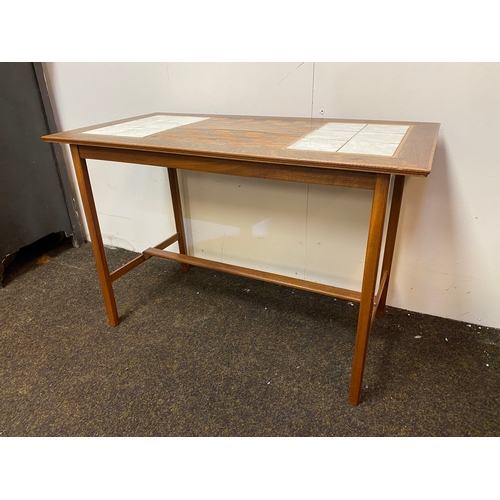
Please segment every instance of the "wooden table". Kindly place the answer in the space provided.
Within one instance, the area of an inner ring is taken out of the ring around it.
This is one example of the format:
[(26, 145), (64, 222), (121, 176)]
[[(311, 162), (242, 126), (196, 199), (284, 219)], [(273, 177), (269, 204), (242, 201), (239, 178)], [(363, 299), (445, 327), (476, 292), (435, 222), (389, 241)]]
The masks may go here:
[[(384, 315), (405, 176), (426, 176), (430, 173), (438, 136), (439, 124), (431, 123), (232, 116), (182, 115), (158, 113), (45, 136), (44, 141), (69, 144), (88, 225), (99, 277), (110, 324), (115, 327), (119, 321), (112, 283), (152, 256), (178, 261), (185, 272), (193, 265), (288, 286), (360, 303), (349, 396), (349, 402), (357, 406), (359, 402), (369, 334), (374, 317)], [(370, 220), (361, 292), (336, 287), (204, 259), (188, 255), (177, 173), (178, 169), (240, 176), (367, 189), (374, 191)], [(87, 159), (111, 161), (167, 167), (177, 232), (154, 247), (146, 249), (137, 257), (113, 272), (109, 272), (86, 162)], [(391, 198), (384, 251), (382, 245), (389, 196)], [(178, 243), (179, 253), (165, 251), (174, 242)], [(380, 264), (381, 270), (377, 289), (377, 279)]]

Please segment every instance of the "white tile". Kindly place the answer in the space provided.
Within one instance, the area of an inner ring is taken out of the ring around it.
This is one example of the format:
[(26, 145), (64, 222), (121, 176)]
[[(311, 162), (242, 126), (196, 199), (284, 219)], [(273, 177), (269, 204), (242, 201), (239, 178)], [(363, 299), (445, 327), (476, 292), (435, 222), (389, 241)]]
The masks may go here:
[(353, 137), (355, 133), (349, 131), (333, 130), (322, 130), (320, 129), (305, 136), (306, 138), (315, 139), (320, 139), (318, 138), (327, 139), (340, 140), (345, 142), (349, 140)]
[(197, 122), (208, 119), (207, 118), (183, 116), (154, 115), (154, 116), (144, 118), (109, 126), (91, 130), (84, 132), (85, 133), (96, 135), (107, 135), (118, 136), (137, 137), (142, 138), (162, 131)]
[(409, 126), (401, 125), (396, 125), (374, 124), (370, 124), (366, 126), (366, 127), (362, 132), (379, 133), (399, 133), (404, 135), (408, 131)]
[(347, 142), (344, 140), (337, 140), (326, 138), (310, 138), (306, 136), (293, 144), (286, 149), (302, 150), (309, 151), (320, 151), (335, 152)]
[(378, 143), (359, 141), (351, 140), (338, 151), (339, 153), (362, 154), (366, 154), (386, 156), (392, 156), (396, 150), (399, 144)]
[(399, 144), (403, 138), (405, 134), (385, 133), (370, 133), (363, 130), (357, 134), (353, 140), (358, 140), (366, 142), (391, 143), (394, 144)]
[(324, 125), (308, 134), (291, 145), (288, 149), (310, 150), (335, 152), (358, 132), (367, 124), (340, 123), (332, 122)]

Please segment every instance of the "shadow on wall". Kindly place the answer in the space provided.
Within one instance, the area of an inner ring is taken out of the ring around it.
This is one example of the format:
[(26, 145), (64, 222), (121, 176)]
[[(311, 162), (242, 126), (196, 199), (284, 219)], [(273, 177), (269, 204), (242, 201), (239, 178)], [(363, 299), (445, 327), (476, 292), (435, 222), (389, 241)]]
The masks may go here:
[(459, 258), (457, 235), (458, 222), (453, 208), (456, 204), (451, 171), (448, 163), (445, 143), (440, 138), (436, 149), (432, 171), (426, 179), (410, 178), (406, 180), (398, 237), (396, 245), (392, 274), (398, 278), (392, 281), (388, 301), (392, 305), (436, 314), (439, 308), (436, 304), (444, 300), (463, 301), (453, 308), (462, 310), (465, 306), (463, 295), (460, 291), (460, 277), (458, 272), (454, 272)]
[(322, 283), (356, 290), (360, 289), (372, 195), (371, 191), (333, 186), (325, 186), (227, 176), (223, 179), (209, 174), (183, 172), (181, 184), (183, 192), (185, 223), (189, 248), (193, 255)]

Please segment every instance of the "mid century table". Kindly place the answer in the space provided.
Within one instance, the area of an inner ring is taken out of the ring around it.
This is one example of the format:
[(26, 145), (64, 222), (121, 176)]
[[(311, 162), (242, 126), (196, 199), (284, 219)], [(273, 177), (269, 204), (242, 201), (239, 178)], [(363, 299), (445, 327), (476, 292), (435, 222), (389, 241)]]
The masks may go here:
[[(156, 113), (45, 136), (44, 141), (69, 144), (88, 225), (99, 278), (110, 324), (115, 327), (119, 321), (112, 283), (150, 257), (160, 257), (179, 262), (185, 272), (193, 265), (288, 286), (360, 303), (348, 402), (354, 405), (359, 404), (369, 333), (374, 318), (384, 314), (405, 178), (409, 176), (427, 177), (431, 170), (440, 124), (432, 123), (234, 116), (183, 115)], [(338, 186), (373, 190), (373, 195), (361, 292), (331, 286), (190, 256), (187, 247), (177, 173), (180, 169), (258, 178)], [(86, 159), (142, 164), (167, 168), (176, 229), (176, 233), (154, 247), (146, 249), (137, 257), (113, 272), (109, 271), (86, 163)], [(391, 198), (384, 249), (382, 254), (383, 235), (389, 198)], [(164, 250), (175, 242), (179, 243), (179, 253)]]

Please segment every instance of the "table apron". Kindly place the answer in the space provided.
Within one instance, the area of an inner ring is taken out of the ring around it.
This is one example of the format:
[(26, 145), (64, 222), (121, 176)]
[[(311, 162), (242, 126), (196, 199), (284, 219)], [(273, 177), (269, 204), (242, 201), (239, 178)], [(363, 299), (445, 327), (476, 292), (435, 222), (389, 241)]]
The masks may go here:
[(263, 161), (252, 161), (205, 157), (159, 152), (130, 150), (118, 148), (109, 148), (89, 146), (78, 146), (80, 158), (139, 164), (179, 169), (256, 178), (338, 186), (373, 190), (375, 186), (376, 174), (368, 172), (361, 172), (328, 168), (289, 165)]

